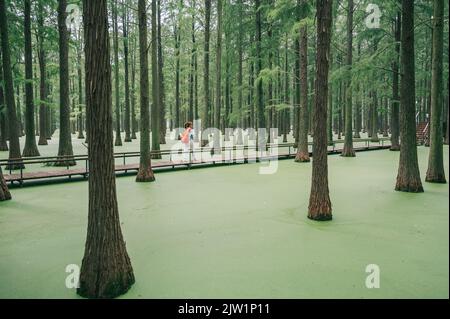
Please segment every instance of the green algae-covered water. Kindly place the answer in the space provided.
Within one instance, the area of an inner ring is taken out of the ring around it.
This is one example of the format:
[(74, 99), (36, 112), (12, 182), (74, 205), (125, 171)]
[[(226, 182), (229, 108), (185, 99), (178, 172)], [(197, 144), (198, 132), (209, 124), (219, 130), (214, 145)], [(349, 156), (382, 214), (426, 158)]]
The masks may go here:
[[(290, 160), (280, 161), (277, 173), (270, 175), (258, 175), (260, 164), (252, 164), (180, 171), (157, 174), (157, 183), (136, 184), (133, 176), (117, 178), (118, 196), (122, 228), (137, 282), (123, 298), (449, 298), (449, 186), (424, 183), (425, 194), (410, 194), (395, 192), (394, 188), (399, 153), (377, 151), (359, 153), (356, 158), (329, 157), (330, 171), (330, 187), (334, 213), (334, 220), (323, 224), (306, 219), (310, 185), (311, 164), (297, 164)], [(14, 200), (0, 204), (0, 298), (77, 298), (75, 290), (66, 288), (66, 265), (81, 263), (86, 233), (88, 184), (84, 182), (12, 189)], [(380, 268), (380, 289), (366, 288), (366, 267), (374, 263)], [(418, 147), (421, 175), (426, 175), (428, 148)], [(445, 147), (445, 169), (448, 178), (448, 147)]]

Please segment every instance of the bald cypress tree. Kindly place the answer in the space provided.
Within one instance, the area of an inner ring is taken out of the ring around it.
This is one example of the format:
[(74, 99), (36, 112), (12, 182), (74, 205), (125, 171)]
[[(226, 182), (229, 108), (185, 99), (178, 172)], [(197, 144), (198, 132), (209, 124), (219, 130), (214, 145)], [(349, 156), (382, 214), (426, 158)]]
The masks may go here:
[(345, 131), (344, 148), (342, 154), (343, 157), (355, 157), (355, 152), (353, 146), (353, 105), (352, 101), (353, 97), (352, 92), (352, 74), (351, 74), (353, 59), (353, 16), (354, 4), (353, 0), (348, 0), (347, 5), (347, 64), (348, 78), (346, 84), (346, 90), (345, 94), (346, 98), (345, 105)]
[(317, 42), (316, 65), (315, 99), (313, 123), (313, 132), (314, 136), (313, 149), (313, 165), (311, 191), (310, 196), (308, 218), (314, 220), (323, 221), (332, 219), (332, 212), (331, 201), (329, 195), (328, 179), (327, 144), (327, 111), (329, 64), (329, 59), (331, 36), (332, 14), (332, 0), (316, 0), (317, 18)]
[(8, 29), (7, 12), (5, 0), (0, 0), (0, 32), (1, 40), (2, 62), (3, 68), (4, 90), (7, 114), (9, 141), (9, 157), (10, 161), (8, 165), (8, 169), (17, 169), (24, 168), (23, 164), (17, 161), (11, 161), (14, 160), (21, 160), (20, 144), (19, 139), (19, 128), (20, 122), (18, 121), (15, 101), (14, 92), (12, 71), (11, 67)]
[[(308, 109), (308, 76), (307, 78), (308, 69), (307, 44), (308, 46), (307, 27), (306, 23), (304, 23), (300, 29), (300, 44), (299, 46), (300, 52), (297, 53), (299, 61), (300, 73), (299, 75), (300, 79), (299, 87), (300, 91), (299, 97), (300, 107), (298, 129), (298, 149), (295, 161), (298, 162), (310, 162), (308, 143), (309, 114)], [(306, 16), (307, 2), (303, 0), (302, 1), (298, 0), (297, 3), (298, 10), (300, 11), (300, 19), (304, 19)]]
[(204, 85), (204, 109), (202, 119), (202, 132), (201, 145), (205, 146), (209, 143), (209, 138), (207, 133), (205, 133), (210, 126), (211, 122), (210, 115), (210, 108), (211, 110), (210, 101), (210, 76), (209, 72), (210, 68), (210, 36), (211, 4), (211, 0), (205, 0), (205, 29), (204, 33), (205, 37), (204, 42), (204, 75), (203, 79)]
[(126, 293), (135, 281), (130, 259), (127, 253), (121, 229), (118, 208), (115, 179), (113, 148), (112, 109), (111, 68), (110, 62), (107, 8), (107, 0), (83, 0), (83, 11), (85, 32), (86, 72), (86, 98), (89, 109), (90, 134), (89, 153), (90, 174), (89, 179), (89, 207), (87, 237), (80, 275), (80, 286), (77, 291), (80, 296), (91, 298), (113, 298)]
[(402, 66), (400, 100), (400, 138), (401, 142), (400, 149), (400, 159), (397, 180), (395, 189), (398, 191), (409, 192), (423, 192), (423, 190), (418, 163), (416, 134), (415, 111), (415, 88), (414, 33), (414, 5), (413, 1), (407, 0), (402, 0), (402, 21), (401, 44), (401, 64)]
[(152, 95), (151, 118), (152, 142), (152, 158), (157, 159), (161, 159), (160, 148), (160, 119), (159, 121), (160, 113), (159, 108), (160, 100), (159, 91), (160, 87), (159, 83), (158, 54), (158, 42), (157, 17), (158, 17), (157, 10), (157, 0), (152, 0), (151, 7), (152, 16), (151, 23), (152, 28), (151, 33), (151, 52), (152, 74)]
[(401, 30), (401, 14), (402, 13), (398, 12), (394, 27), (395, 39), (396, 42), (395, 47), (396, 55), (394, 61), (392, 65), (393, 71), (392, 80), (393, 78), (393, 83), (392, 87), (393, 91), (393, 100), (391, 106), (391, 144), (390, 151), (400, 151), (399, 130), (400, 130), (399, 125), (399, 62), (400, 52)]
[(9, 200), (12, 198), (5, 180), (2, 172), (2, 168), (0, 166), (0, 201), (4, 201)]
[(26, 113), (25, 117), (26, 123), (26, 137), (25, 146), (23, 152), (23, 157), (32, 157), (40, 155), (37, 147), (35, 135), (35, 121), (34, 117), (35, 113), (33, 87), (33, 71), (32, 48), (31, 21), (31, 0), (24, 0), (24, 21), (25, 55), (25, 76), (26, 80), (25, 87), (25, 93)]
[(70, 110), (69, 87), (69, 39), (69, 35), (66, 24), (67, 16), (66, 7), (67, 9), (67, 0), (58, 0), (58, 19), (59, 41), (59, 57), (60, 93), (59, 91), (60, 99), (60, 133), (58, 153), (59, 158), (55, 164), (55, 166), (74, 166), (76, 164), (72, 157), (73, 153), (70, 123)]
[(431, 119), (430, 142), (430, 148), (428, 166), (426, 177), (426, 182), (437, 183), (446, 183), (443, 159), (443, 142), (442, 121), (443, 97), (443, 48), (444, 0), (434, 0), (433, 28), (433, 39), (432, 62), (431, 103)]
[(139, 0), (138, 5), (139, 42), (140, 68), (140, 115), (141, 119), (140, 128), (140, 165), (136, 181), (139, 182), (153, 182), (155, 179), (151, 164), (150, 140), (149, 115), (149, 81), (148, 58), (148, 43), (147, 36), (148, 32), (147, 23), (147, 19), (146, 0)]

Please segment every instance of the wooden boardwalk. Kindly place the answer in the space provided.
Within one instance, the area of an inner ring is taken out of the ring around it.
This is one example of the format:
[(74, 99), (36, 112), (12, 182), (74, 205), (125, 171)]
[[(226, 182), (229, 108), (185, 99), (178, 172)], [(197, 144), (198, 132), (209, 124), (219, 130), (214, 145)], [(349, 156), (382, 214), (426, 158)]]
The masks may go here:
[[(289, 151), (283, 154), (261, 156), (257, 157), (253, 154), (241, 156), (233, 156), (232, 152), (237, 150), (241, 151), (246, 150), (253, 150), (250, 148), (222, 148), (223, 155), (231, 154), (227, 159), (224, 155), (221, 159), (215, 158), (187, 161), (173, 161), (175, 160), (164, 161), (160, 160), (152, 162), (152, 166), (155, 171), (161, 170), (188, 169), (207, 166), (214, 166), (252, 163), (280, 159), (287, 159), (295, 157), (296, 151), (291, 144), (281, 144), (276, 148), (289, 148)], [(83, 156), (75, 156), (75, 160), (80, 161), (85, 161), (86, 164), (84, 168), (71, 169), (69, 166), (67, 169), (62, 168), (58, 170), (47, 171), (27, 172), (21, 169), (19, 173), (10, 173), (4, 171), (5, 180), (10, 184), (14, 185), (16, 183), (22, 186), (27, 181), (39, 181), (54, 180), (54, 182), (71, 180), (73, 177), (84, 179), (88, 179), (89, 175), (89, 171), (87, 163), (88, 159), (84, 154)], [(138, 152), (126, 153), (115, 154), (116, 159), (124, 159), (124, 164), (115, 166), (115, 171), (117, 175), (122, 174), (137, 173), (139, 167), (139, 163), (126, 164), (126, 158), (136, 158), (140, 156)], [(386, 149), (390, 148), (383, 141), (376, 146), (370, 146), (369, 141), (365, 147), (358, 147), (354, 149), (357, 152)], [(35, 158), (31, 159), (23, 159), (24, 165), (35, 164), (45, 164), (55, 160), (55, 158), (46, 158), (42, 159)], [(342, 153), (342, 149), (338, 149), (334, 148), (328, 152), (330, 155)], [(162, 151), (161, 155), (170, 155), (170, 160), (176, 152)], [(0, 165), (6, 165), (1, 163), (7, 163), (5, 160), (0, 161)], [(205, 152), (201, 149), (200, 152)]]

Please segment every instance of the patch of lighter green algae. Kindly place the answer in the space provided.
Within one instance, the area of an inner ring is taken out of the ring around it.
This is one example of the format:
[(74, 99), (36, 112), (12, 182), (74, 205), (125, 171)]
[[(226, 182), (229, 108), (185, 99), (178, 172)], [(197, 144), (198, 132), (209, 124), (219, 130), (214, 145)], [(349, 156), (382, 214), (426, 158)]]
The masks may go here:
[[(323, 223), (310, 221), (306, 217), (310, 185), (311, 164), (298, 164), (291, 161), (280, 161), (278, 172), (273, 175), (258, 175), (259, 164), (201, 169), (157, 174), (157, 183), (137, 184), (132, 176), (117, 179), (122, 228), (136, 276), (136, 283), (123, 298), (449, 298), (449, 186), (424, 183), (426, 194), (410, 194), (395, 192), (394, 187), (399, 153), (378, 151), (360, 153), (354, 159), (330, 156), (330, 186), (334, 212), (334, 221)], [(0, 204), (0, 298), (77, 298), (75, 291), (65, 288), (65, 267), (69, 264), (80, 264), (84, 247), (87, 219), (87, 182), (13, 189), (14, 201)], [(378, 264), (381, 271), (381, 288), (366, 289), (367, 264)], [(428, 149), (419, 147), (421, 175), (425, 176)], [(445, 169), (448, 177), (448, 147), (445, 147)]]

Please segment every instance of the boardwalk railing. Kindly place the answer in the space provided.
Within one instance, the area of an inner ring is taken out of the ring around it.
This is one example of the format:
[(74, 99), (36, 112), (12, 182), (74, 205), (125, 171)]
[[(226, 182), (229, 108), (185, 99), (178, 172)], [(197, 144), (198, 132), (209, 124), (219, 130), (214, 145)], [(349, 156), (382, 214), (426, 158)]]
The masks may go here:
[[(240, 163), (246, 163), (252, 160), (257, 161), (290, 158), (296, 155), (295, 143), (288, 143), (276, 144), (266, 144), (266, 155), (249, 155), (249, 151), (257, 151), (257, 145), (247, 146), (220, 147), (220, 152), (222, 155), (218, 158), (211, 157), (205, 160), (202, 155), (199, 161), (197, 154), (212, 152), (213, 147), (194, 148), (189, 153), (189, 160), (179, 161), (173, 159), (177, 157), (182, 156), (188, 153), (181, 150), (163, 150), (151, 152), (152, 157), (156, 155), (168, 157), (169, 161), (152, 161), (152, 166), (157, 169), (168, 168), (185, 167), (190, 168), (194, 166), (205, 164), (228, 164), (233, 162)], [(51, 178), (79, 176), (87, 178), (89, 174), (89, 159), (88, 155), (75, 155), (71, 156), (34, 157), (18, 159), (0, 159), (0, 166), (6, 166), (4, 173), (6, 181), (10, 183), (18, 182), (21, 186), (25, 180), (49, 179)], [(139, 170), (139, 164), (135, 163), (131, 164), (127, 163), (128, 159), (140, 157), (140, 152), (121, 152), (113, 154), (116, 161), (115, 168), (116, 172), (125, 172)], [(385, 145), (389, 138), (380, 138), (378, 142), (373, 142), (369, 139), (354, 139), (354, 143), (364, 143), (365, 147), (355, 147), (355, 151), (361, 151), (373, 149), (379, 149), (388, 148)], [(42, 165), (52, 166), (55, 162), (62, 163), (67, 162), (66, 170), (61, 170), (34, 172), (26, 172), (24, 166), (41, 164)], [(335, 154), (341, 152), (335, 147), (339, 144), (344, 144), (343, 140), (338, 140), (329, 145), (331, 154)], [(84, 162), (83, 168), (71, 169), (70, 163), (75, 162), (79, 163)], [(235, 151), (243, 152), (243, 157), (232, 156)], [(286, 152), (273, 154), (273, 149), (281, 150), (282, 148)], [(13, 166), (21, 167), (14, 171)], [(374, 148), (370, 144), (378, 144)], [(117, 160), (121, 161), (120, 165), (117, 164)], [(308, 144), (312, 147), (312, 142)], [(5, 173), (9, 171), (9, 175)]]

